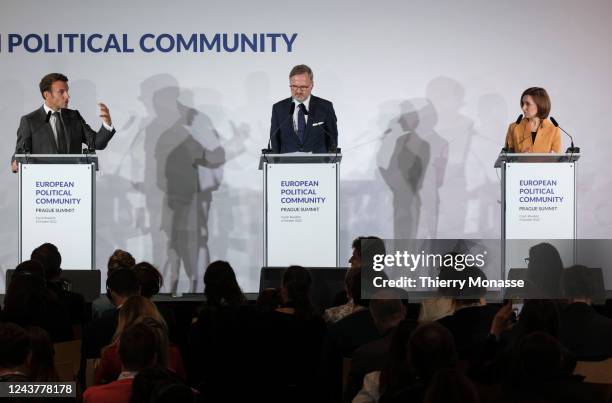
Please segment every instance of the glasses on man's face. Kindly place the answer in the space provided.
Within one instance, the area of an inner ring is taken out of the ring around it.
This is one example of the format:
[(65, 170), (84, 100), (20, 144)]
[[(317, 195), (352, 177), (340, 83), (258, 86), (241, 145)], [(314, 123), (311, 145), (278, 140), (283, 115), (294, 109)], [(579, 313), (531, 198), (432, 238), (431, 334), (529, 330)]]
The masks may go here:
[(290, 85), (291, 90), (296, 91), (305, 91), (309, 89), (311, 87), (309, 86), (302, 86)]

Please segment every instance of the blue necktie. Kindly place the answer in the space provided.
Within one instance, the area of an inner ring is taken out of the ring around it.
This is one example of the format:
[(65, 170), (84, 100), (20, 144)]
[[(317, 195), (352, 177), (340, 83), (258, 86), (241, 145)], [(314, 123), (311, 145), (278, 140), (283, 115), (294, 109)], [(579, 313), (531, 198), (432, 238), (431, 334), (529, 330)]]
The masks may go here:
[(297, 134), (299, 138), (301, 143), (305, 142), (304, 141), (304, 134), (306, 125), (305, 114), (306, 109), (304, 104), (300, 103), (298, 106), (297, 130)]

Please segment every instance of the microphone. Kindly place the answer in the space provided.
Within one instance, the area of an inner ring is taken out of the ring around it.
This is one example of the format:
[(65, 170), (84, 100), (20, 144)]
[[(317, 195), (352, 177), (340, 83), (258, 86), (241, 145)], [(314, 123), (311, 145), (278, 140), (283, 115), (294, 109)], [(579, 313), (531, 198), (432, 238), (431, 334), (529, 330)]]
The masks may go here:
[(267, 148), (262, 150), (262, 154), (267, 154), (271, 152), (272, 150), (271, 145), (271, 141), (272, 137), (276, 135), (277, 133), (282, 127), (286, 122), (287, 120), (293, 116), (295, 109), (295, 104), (292, 100), (290, 107), (289, 113), (288, 114), (278, 126), (276, 129), (271, 132), (268, 143)]
[(566, 131), (561, 127), (560, 127), (558, 123), (554, 117), (550, 116), (549, 118), (555, 127), (557, 127), (567, 135), (570, 139), (571, 143), (571, 147), (570, 147), (565, 151), (568, 153), (578, 153), (580, 152), (580, 148), (574, 146), (573, 137)]
[[(505, 145), (502, 149), (502, 152), (505, 153), (513, 153), (514, 151), (515, 150), (508, 147), (507, 138), (506, 140)], [(515, 122), (516, 125), (520, 124), (523, 118), (523, 114), (519, 114)]]

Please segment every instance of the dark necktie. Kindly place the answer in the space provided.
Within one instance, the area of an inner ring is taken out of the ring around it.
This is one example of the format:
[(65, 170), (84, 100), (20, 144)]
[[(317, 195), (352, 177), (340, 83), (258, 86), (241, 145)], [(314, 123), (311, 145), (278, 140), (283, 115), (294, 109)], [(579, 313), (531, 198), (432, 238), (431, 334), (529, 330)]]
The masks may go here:
[(68, 153), (66, 144), (65, 134), (59, 111), (52, 114), (55, 116), (55, 126), (57, 138), (57, 148), (59, 154), (64, 154)]
[(300, 103), (298, 106), (297, 130), (297, 134), (302, 144), (304, 141), (304, 135), (306, 124), (305, 116), (306, 114), (306, 109), (304, 104)]

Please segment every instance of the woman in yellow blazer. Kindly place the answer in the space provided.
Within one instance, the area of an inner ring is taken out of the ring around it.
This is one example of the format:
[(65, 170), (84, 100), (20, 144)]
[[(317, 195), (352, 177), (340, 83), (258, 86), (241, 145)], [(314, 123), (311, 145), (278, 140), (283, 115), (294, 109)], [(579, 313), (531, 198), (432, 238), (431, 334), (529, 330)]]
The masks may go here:
[(550, 99), (545, 89), (537, 87), (532, 87), (524, 91), (521, 97), (521, 108), (525, 117), (510, 125), (506, 137), (506, 147), (513, 150), (517, 153), (559, 153), (561, 150), (561, 138), (560, 129), (554, 126), (551, 121), (547, 119), (550, 111), (551, 105)]

